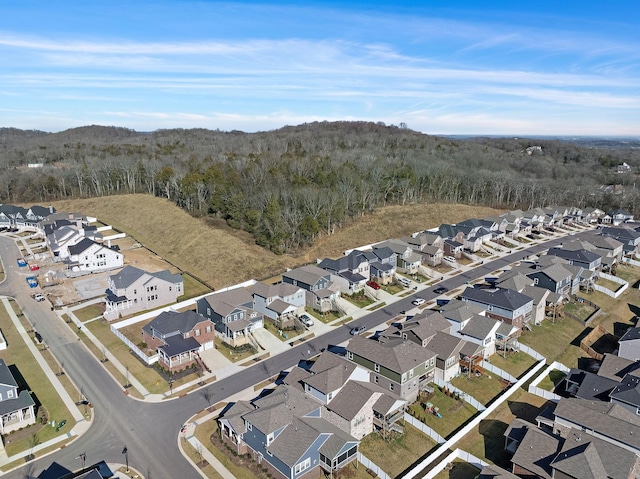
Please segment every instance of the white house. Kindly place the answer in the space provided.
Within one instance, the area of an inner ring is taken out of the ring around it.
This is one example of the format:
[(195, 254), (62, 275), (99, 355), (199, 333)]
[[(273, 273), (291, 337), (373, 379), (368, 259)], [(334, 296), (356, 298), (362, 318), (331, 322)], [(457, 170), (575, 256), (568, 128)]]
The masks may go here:
[(122, 254), (114, 250), (92, 240), (86, 238), (75, 245), (69, 247), (69, 256), (66, 260), (71, 270), (75, 272), (94, 272), (110, 270), (122, 267), (124, 258)]

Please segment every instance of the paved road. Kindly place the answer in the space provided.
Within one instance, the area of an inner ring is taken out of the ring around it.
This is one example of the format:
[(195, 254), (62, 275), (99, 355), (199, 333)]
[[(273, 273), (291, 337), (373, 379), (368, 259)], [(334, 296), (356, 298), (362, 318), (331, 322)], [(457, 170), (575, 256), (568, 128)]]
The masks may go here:
[[(323, 335), (246, 369), (235, 375), (217, 381), (205, 389), (182, 398), (160, 403), (144, 403), (127, 397), (94, 357), (77, 338), (74, 332), (47, 308), (45, 303), (38, 303), (31, 299), (24, 278), (28, 273), (17, 267), (16, 260), (19, 254), (14, 242), (5, 236), (0, 236), (0, 254), (4, 262), (7, 278), (0, 286), (0, 294), (16, 298), (29, 318), (35, 321), (37, 330), (42, 334), (54, 354), (94, 406), (95, 415), (92, 426), (81, 438), (65, 448), (37, 461), (30, 466), (36, 474), (55, 461), (71, 469), (79, 468), (80, 464), (76, 457), (86, 451), (87, 464), (101, 460), (123, 464), (122, 448), (127, 445), (129, 464), (146, 475), (147, 479), (172, 478), (197, 478), (201, 477), (182, 456), (177, 447), (177, 438), (180, 427), (193, 415), (212, 404), (219, 402), (296, 364), (301, 360), (317, 354), (328, 345), (337, 345), (349, 339), (349, 331), (353, 325), (338, 327)], [(452, 290), (468, 281), (486, 276), (492, 272), (520, 259), (526, 254), (536, 254), (556, 244), (561, 243), (563, 239), (554, 239), (543, 245), (537, 245), (490, 262), (439, 283)], [(411, 309), (413, 296), (409, 296), (357, 320), (355, 324), (362, 324), (368, 329), (378, 326), (405, 310)], [(27, 466), (6, 475), (10, 478), (23, 479)], [(429, 290), (418, 294), (428, 301), (438, 296)]]

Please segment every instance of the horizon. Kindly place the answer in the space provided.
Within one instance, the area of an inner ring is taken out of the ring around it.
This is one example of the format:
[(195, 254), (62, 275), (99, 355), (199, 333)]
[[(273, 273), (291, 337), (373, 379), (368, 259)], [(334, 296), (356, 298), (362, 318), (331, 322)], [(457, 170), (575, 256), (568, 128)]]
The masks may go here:
[(140, 132), (177, 128), (253, 132), (273, 130), (316, 121), (369, 121), (395, 125), (406, 123), (410, 129), (435, 136), (638, 138), (640, 134), (640, 39), (634, 21), (640, 9), (634, 2), (555, 2), (548, 0), (523, 5), (497, 0), (487, 6), (466, 0), (453, 3), (445, 1), (390, 3), (316, 1), (300, 6), (292, 3), (184, 1), (99, 1), (80, 6), (68, 0), (55, 3), (35, 0), (26, 4), (18, 1), (4, 7), (0, 27), (0, 48), (5, 72), (0, 76), (0, 124), (10, 128), (56, 132), (88, 125), (115, 125)]

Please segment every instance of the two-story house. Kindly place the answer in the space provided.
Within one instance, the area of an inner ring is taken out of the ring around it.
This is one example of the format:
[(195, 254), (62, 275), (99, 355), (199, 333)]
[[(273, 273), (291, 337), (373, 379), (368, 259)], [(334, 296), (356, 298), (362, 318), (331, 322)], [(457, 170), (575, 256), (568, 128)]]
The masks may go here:
[(305, 290), (300, 287), (284, 282), (276, 284), (266, 284), (261, 282), (257, 282), (248, 288), (253, 297), (253, 308), (257, 311), (273, 321), (278, 328), (285, 329), (292, 325), (296, 317), (304, 313), (305, 303), (306, 305)]
[(72, 272), (84, 272), (89, 273), (114, 269), (123, 267), (124, 256), (121, 253), (102, 244), (87, 238), (83, 238), (79, 243), (68, 247), (69, 255), (65, 260)]
[(326, 258), (318, 263), (318, 267), (330, 272), (335, 276), (331, 279), (336, 283), (342, 285), (342, 292), (350, 294), (356, 293), (362, 290), (370, 277), (370, 263), (366, 255), (362, 252), (358, 250), (352, 250), (350, 253), (337, 259)]
[(28, 391), (24, 390), (18, 392), (18, 385), (13, 375), (4, 360), (0, 359), (0, 434), (4, 435), (35, 423), (36, 422), (35, 403)]
[(612, 227), (604, 226), (601, 230), (601, 234), (604, 236), (610, 237), (615, 239), (623, 244), (623, 248), (624, 254), (633, 254), (637, 252), (640, 244), (640, 234), (637, 230), (626, 227)]
[(373, 252), (377, 254), (376, 250), (383, 248), (390, 248), (396, 255), (396, 264), (398, 271), (410, 274), (418, 274), (422, 259), (420, 255), (414, 251), (412, 247), (404, 241), (397, 239), (391, 239), (377, 244), (373, 246)]
[(358, 336), (354, 336), (349, 342), (346, 348), (347, 359), (372, 372), (372, 382), (392, 392), (410, 403), (417, 399), (419, 391), (425, 387), (434, 378), (435, 363), (437, 354), (429, 349), (411, 341), (392, 341), (384, 343)]
[(170, 370), (181, 370), (196, 362), (199, 351), (210, 349), (214, 347), (215, 332), (213, 322), (193, 311), (178, 312), (170, 311), (163, 312), (142, 328), (142, 338), (148, 347), (157, 351), (160, 364)]
[(525, 273), (527, 277), (531, 279), (534, 285), (548, 290), (560, 295), (568, 295), (573, 293), (572, 288), (572, 281), (573, 275), (559, 263), (555, 263), (545, 267), (537, 268)]
[(533, 299), (521, 293), (509, 289), (499, 288), (479, 288), (467, 287), (461, 295), (461, 299), (475, 305), (486, 309), (486, 316), (505, 322), (512, 325), (521, 330), (526, 327), (530, 319), (533, 306)]
[(376, 281), (380, 284), (386, 285), (392, 283), (397, 271), (397, 254), (390, 248), (383, 247), (381, 248), (376, 248), (369, 252), (364, 253), (370, 264), (370, 279)]
[(106, 307), (103, 316), (109, 321), (114, 320), (123, 315), (130, 315), (142, 311), (156, 308), (176, 302), (178, 297), (183, 295), (183, 280), (181, 274), (174, 274), (167, 270), (156, 272), (148, 272), (129, 265), (116, 274), (108, 277), (108, 288), (106, 292)]
[(252, 401), (239, 401), (231, 405), (218, 420), (223, 439), (237, 450), (238, 454), (248, 453), (274, 477), (280, 479), (297, 479), (301, 477), (319, 477), (323, 474), (332, 475), (356, 459), (358, 450), (359, 441), (326, 419), (328, 413), (326, 407), (297, 388), (289, 385), (278, 385), (275, 390)]
[(593, 271), (600, 267), (602, 261), (602, 257), (590, 251), (584, 249), (576, 250), (567, 250), (559, 247), (555, 247), (548, 250), (547, 255), (556, 256), (565, 259), (571, 264), (581, 267), (588, 270)]
[(431, 266), (436, 266), (440, 265), (444, 254), (444, 240), (439, 234), (426, 231), (413, 236), (403, 238), (403, 240), (413, 248), (422, 258), (422, 263)]
[(197, 300), (196, 305), (197, 313), (209, 320), (215, 325), (215, 329), (226, 343), (235, 347), (250, 343), (249, 335), (253, 330), (263, 327), (263, 315), (254, 310), (254, 299), (251, 293), (245, 288), (235, 288), (230, 290), (210, 294)]
[(322, 269), (315, 265), (305, 265), (282, 273), (282, 282), (290, 284), (299, 287), (306, 291), (305, 297), (306, 305), (322, 313), (332, 311), (336, 309), (335, 304), (340, 295), (340, 288), (332, 282), (332, 273)]

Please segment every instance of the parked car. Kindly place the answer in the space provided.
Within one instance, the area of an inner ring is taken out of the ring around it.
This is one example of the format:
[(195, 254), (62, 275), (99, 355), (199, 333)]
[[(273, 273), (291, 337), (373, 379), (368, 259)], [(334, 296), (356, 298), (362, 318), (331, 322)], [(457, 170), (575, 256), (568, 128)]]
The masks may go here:
[(451, 256), (447, 256), (443, 257), (443, 259), (449, 262), (455, 263), (456, 261), (455, 257)]
[(445, 287), (441, 286), (434, 289), (433, 292), (437, 294), (443, 294), (449, 291), (449, 289)]
[(300, 320), (304, 325), (309, 327), (314, 325), (314, 323), (312, 319), (307, 315), (306, 314), (302, 314), (299, 318)]
[(422, 298), (416, 298), (416, 299), (412, 301), (412, 304), (416, 306), (420, 306), (426, 303), (426, 300)]
[(39, 302), (45, 301), (46, 298), (40, 293), (38, 293), (33, 296), (36, 301)]
[(379, 284), (375, 281), (367, 281), (367, 286), (368, 286), (375, 290), (379, 290), (381, 288)]
[(18, 266), (21, 267), (25, 267), (27, 266), (27, 262), (26, 260), (22, 258), (18, 258), (17, 261)]
[(39, 270), (39, 265), (37, 264), (33, 264), (29, 266), (29, 268), (31, 271), (35, 271)]
[(365, 326), (361, 325), (359, 326), (355, 326), (351, 329), (350, 334), (353, 335), (358, 335), (362, 333), (366, 330)]

